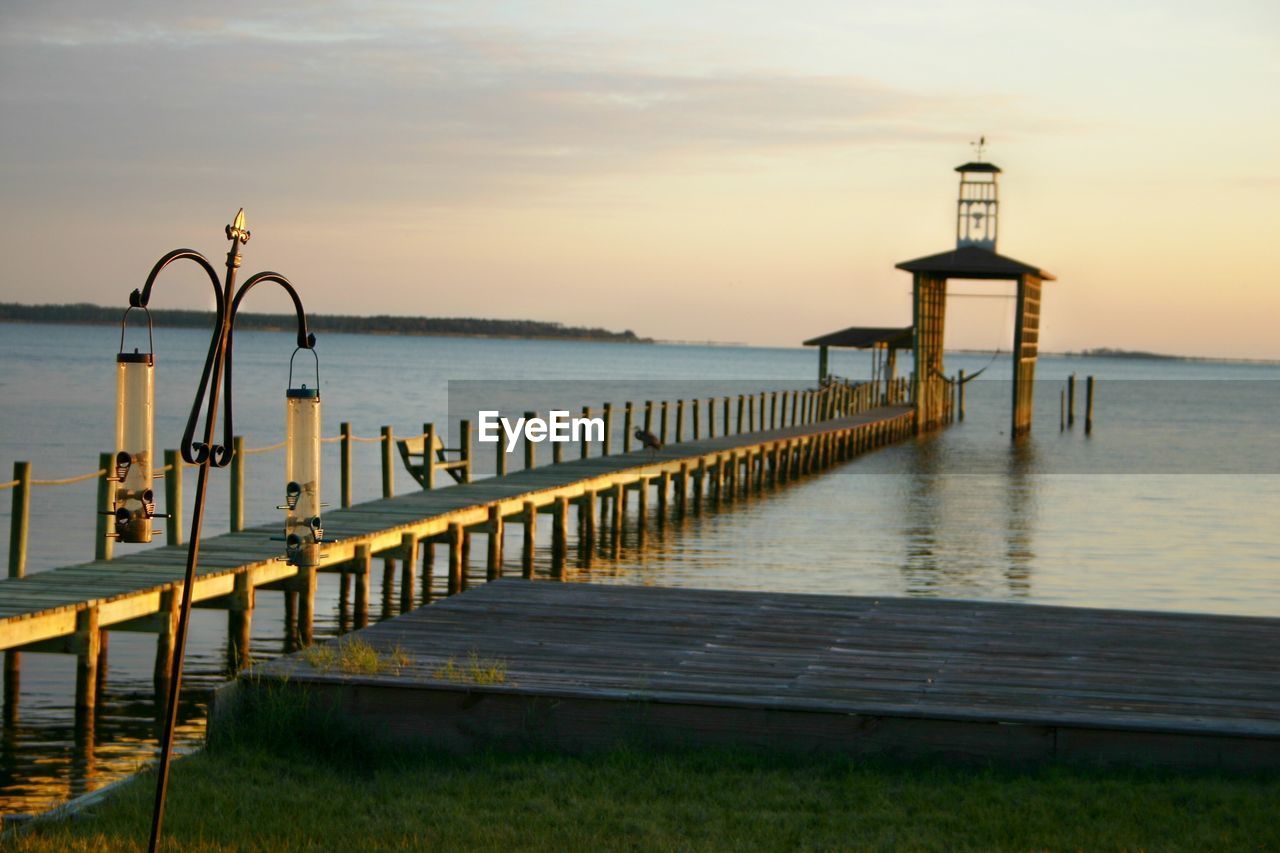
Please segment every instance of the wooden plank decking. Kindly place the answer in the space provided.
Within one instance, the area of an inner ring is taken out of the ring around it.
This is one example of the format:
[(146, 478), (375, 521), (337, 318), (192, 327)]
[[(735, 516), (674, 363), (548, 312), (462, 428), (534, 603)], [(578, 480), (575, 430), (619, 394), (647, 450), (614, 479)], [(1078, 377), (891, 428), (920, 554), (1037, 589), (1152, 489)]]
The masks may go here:
[[(620, 486), (633, 489), (702, 462), (713, 468), (728, 463), (732, 453), (763, 465), (768, 454), (779, 448), (807, 453), (820, 441), (843, 440), (842, 457), (909, 434), (913, 409), (904, 405), (875, 409), (855, 415), (782, 428), (672, 444), (657, 453), (635, 452), (567, 461), (447, 488), (392, 497), (325, 512), (326, 535), (335, 541), (326, 546), (321, 571), (358, 571), (351, 565), (359, 547), (371, 553), (397, 554), (407, 540), (426, 541), (445, 534), (454, 524), (473, 529), (486, 524), (495, 510), (501, 518), (519, 515), (527, 502), (544, 512), (560, 498), (576, 499)], [(85, 632), (108, 629), (153, 631), (164, 635), (170, 628), (174, 596), (181, 593), (186, 546), (156, 548), (108, 561), (97, 561), (37, 573), (24, 578), (0, 580), (0, 648), (83, 653)], [(240, 612), (252, 609), (252, 589), (294, 583), (299, 571), (281, 560), (280, 526), (275, 523), (204, 539), (201, 547), (199, 573), (192, 601), (214, 603), (239, 595), (242, 601), (225, 605)], [(79, 643), (61, 642), (79, 636)]]
[[(1012, 759), (1061, 758), (1237, 768), (1280, 768), (1280, 681), (1275, 678), (1280, 641), (1280, 619), (1056, 607), (983, 602), (759, 593), (501, 580), (356, 633), (383, 651), (399, 646), (411, 660), (399, 671), (367, 677), (317, 670), (300, 654), (255, 667), (258, 679), (224, 686), (215, 701), (220, 714), (239, 694), (284, 677), (311, 697), (379, 729), (455, 747), (528, 736), (575, 750), (639, 736), (664, 740)], [(471, 653), (505, 663), (506, 683), (487, 685), (444, 680), (439, 669), (452, 657), (464, 670)]]

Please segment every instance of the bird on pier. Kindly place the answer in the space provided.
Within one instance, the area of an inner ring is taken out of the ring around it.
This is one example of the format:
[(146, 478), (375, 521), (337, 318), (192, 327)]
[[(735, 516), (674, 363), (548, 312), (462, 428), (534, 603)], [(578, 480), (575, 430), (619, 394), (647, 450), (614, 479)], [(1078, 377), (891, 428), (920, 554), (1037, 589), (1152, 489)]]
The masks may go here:
[(660, 439), (651, 432), (641, 428), (637, 428), (634, 432), (634, 436), (641, 444), (642, 449), (647, 449), (651, 451), (651, 455), (656, 456), (656, 454), (662, 447), (662, 443)]

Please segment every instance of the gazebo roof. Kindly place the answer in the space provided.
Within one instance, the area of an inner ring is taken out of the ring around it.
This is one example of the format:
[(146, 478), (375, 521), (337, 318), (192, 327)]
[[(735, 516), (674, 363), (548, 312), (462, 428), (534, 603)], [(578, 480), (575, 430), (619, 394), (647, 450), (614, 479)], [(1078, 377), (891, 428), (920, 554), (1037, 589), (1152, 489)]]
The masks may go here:
[(1031, 275), (1046, 281), (1055, 281), (1055, 276), (1039, 268), (976, 246), (966, 246), (952, 250), (899, 263), (896, 268), (908, 271), (941, 275), (951, 278), (974, 279), (1018, 279), (1025, 275)]
[(883, 343), (895, 349), (911, 348), (913, 340), (913, 326), (906, 327), (851, 327), (804, 341), (804, 346), (822, 346), (866, 349)]

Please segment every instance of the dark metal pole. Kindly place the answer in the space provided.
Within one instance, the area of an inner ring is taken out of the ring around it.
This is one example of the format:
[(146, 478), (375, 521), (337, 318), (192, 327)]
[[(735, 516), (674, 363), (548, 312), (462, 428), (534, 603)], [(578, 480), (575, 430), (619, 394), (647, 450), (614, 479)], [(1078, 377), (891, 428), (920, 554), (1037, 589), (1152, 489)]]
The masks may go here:
[[(209, 471), (215, 458), (214, 444), (220, 388), (226, 356), (227, 334), (233, 318), (232, 310), (222, 312), (220, 328), (215, 331), (218, 340), (209, 389), (209, 403), (203, 442), (206, 455), (199, 468), (188, 551), (179, 616), (175, 637), (175, 647), (161, 741), (156, 790), (148, 850), (153, 853), (157, 850), (162, 829), (173, 740), (179, 707), (186, 639), (199, 556), (203, 518)], [(232, 247), (227, 256), (227, 270), (224, 288), (226, 305), (230, 306), (237, 269), (240, 264), (239, 247), (241, 240), (233, 234)]]

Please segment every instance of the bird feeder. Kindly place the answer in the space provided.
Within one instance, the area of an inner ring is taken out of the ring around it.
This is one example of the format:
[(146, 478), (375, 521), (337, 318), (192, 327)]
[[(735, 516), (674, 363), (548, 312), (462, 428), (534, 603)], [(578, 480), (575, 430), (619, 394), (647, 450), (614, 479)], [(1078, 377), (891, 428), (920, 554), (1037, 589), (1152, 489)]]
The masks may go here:
[(117, 404), (116, 409), (116, 449), (113, 471), (108, 472), (108, 480), (114, 483), (111, 513), (115, 520), (114, 534), (120, 541), (132, 543), (149, 543), (152, 539), (152, 519), (156, 514), (152, 483), (154, 452), (154, 357), (150, 314), (143, 308), (147, 320), (149, 352), (126, 352), (124, 346), (125, 329), (130, 307), (122, 320), (121, 345), (116, 361)]
[(289, 564), (309, 569), (319, 565), (320, 555), (319, 548), (323, 541), (320, 495), (321, 457), (321, 409), (317, 356), (315, 386), (309, 388), (305, 383), (293, 388), (293, 361), (291, 357), (289, 386), (286, 392), (286, 456), (285, 479), (285, 528), (286, 556)]

